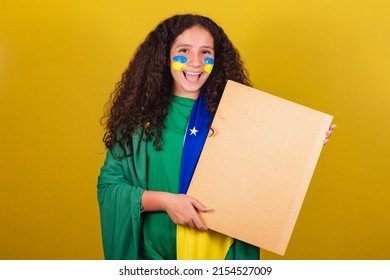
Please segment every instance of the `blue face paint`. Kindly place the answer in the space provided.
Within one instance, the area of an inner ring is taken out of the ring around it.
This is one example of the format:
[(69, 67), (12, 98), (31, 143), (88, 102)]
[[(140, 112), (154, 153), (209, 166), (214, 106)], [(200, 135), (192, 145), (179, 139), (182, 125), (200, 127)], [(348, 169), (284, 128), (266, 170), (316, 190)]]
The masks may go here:
[(187, 57), (179, 55), (175, 56), (174, 55), (173, 60), (181, 63), (186, 63), (188, 61)]
[(206, 57), (204, 60), (205, 63), (208, 64), (214, 64), (214, 59), (209, 57)]
[(174, 55), (173, 60), (176, 61), (172, 63), (172, 68), (175, 70), (179, 70), (179, 71), (185, 68), (186, 67), (186, 63), (188, 59), (184, 56), (179, 55), (175, 56)]

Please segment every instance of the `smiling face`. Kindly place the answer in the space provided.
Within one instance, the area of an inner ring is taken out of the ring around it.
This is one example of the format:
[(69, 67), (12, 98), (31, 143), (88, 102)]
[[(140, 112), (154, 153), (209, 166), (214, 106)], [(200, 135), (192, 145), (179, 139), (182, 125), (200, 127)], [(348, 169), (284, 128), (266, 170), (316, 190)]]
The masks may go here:
[(182, 33), (177, 37), (170, 50), (171, 66), (171, 71), (173, 78), (173, 94), (194, 99), (197, 99), (201, 88), (203, 86), (210, 74), (214, 63), (214, 41), (210, 33), (204, 28), (197, 26), (193, 26)]

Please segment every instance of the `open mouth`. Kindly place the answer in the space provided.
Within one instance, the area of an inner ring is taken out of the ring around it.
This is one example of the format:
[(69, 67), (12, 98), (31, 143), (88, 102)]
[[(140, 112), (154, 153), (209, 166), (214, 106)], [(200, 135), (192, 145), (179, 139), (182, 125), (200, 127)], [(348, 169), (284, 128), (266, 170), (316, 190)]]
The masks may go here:
[(183, 71), (184, 76), (186, 79), (187, 80), (193, 83), (198, 81), (203, 73), (204, 72), (195, 72)]

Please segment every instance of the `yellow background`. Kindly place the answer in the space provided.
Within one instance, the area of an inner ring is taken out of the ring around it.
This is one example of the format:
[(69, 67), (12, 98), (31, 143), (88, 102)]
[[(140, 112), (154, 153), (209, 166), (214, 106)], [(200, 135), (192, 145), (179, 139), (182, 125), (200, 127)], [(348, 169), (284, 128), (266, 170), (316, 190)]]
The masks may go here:
[(390, 169), (390, 16), (390, 2), (386, 0), (378, 1), (302, 0), (288, 1), (274, 0), (186, 2), (173, 0), (125, 1), (91, 1), (7, 0), (1, 2), (0, 15), (0, 160), (0, 259), (103, 259), (96, 191), (97, 176), (104, 157), (104, 148), (101, 141), (103, 130), (99, 123), (104, 105), (136, 47), (155, 26), (161, 20), (176, 13), (193, 12), (209, 16), (222, 26), (240, 52), (256, 88), (333, 115), (338, 126), (329, 144), (324, 148), (285, 256), (281, 257), (262, 250), (262, 259), (390, 259)]

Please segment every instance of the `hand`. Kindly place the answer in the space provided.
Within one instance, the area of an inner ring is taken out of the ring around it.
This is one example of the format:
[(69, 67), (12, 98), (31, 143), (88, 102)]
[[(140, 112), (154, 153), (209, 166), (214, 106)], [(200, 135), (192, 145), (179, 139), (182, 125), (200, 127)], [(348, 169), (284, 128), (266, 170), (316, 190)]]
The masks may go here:
[(331, 124), (328, 131), (326, 133), (326, 137), (324, 141), (323, 142), (324, 145), (328, 143), (330, 137), (333, 132), (333, 131), (336, 127), (336, 124)]
[(200, 230), (206, 230), (208, 229), (204, 223), (203, 223), (198, 214), (198, 211), (206, 212), (212, 210), (205, 206), (195, 199), (189, 196), (182, 194), (178, 194), (166, 193), (165, 200), (165, 205), (164, 209), (170, 217), (175, 224), (184, 225)]

